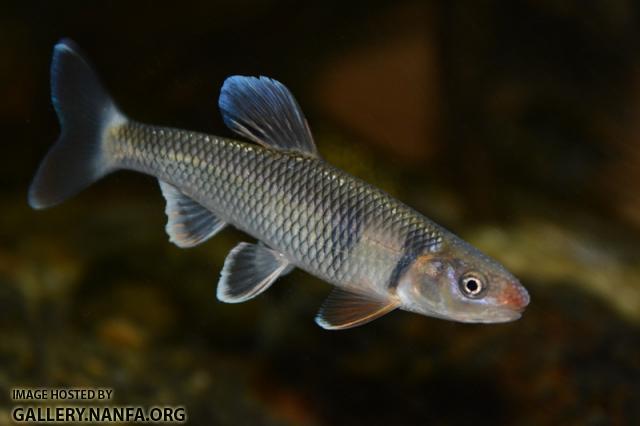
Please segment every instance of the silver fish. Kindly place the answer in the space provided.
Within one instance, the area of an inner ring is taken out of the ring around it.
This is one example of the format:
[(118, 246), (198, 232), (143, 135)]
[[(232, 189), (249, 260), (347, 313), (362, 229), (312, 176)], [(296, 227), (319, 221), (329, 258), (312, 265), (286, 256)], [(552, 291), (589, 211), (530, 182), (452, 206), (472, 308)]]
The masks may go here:
[(326, 163), (320, 158), (305, 118), (293, 96), (280, 82), (264, 77), (231, 76), (224, 82), (218, 102), (225, 122), (229, 128), (254, 144), (200, 133), (138, 123), (121, 114), (76, 44), (64, 39), (54, 47), (51, 69), (52, 100), (61, 125), (61, 135), (40, 165), (29, 192), (29, 205), (39, 210), (59, 203), (107, 174), (124, 168), (156, 176), (166, 201), (168, 239), (180, 247), (191, 247), (206, 241), (229, 224), (258, 239), (258, 244), (241, 242), (226, 257), (217, 289), (218, 300), (230, 303), (243, 302), (260, 294), (296, 266), (336, 286), (317, 313), (316, 322), (325, 329), (344, 329), (364, 324), (397, 308), (429, 316), (464, 322), (494, 323), (516, 320), (529, 302), (528, 293), (513, 275), (469, 244), (386, 193)]

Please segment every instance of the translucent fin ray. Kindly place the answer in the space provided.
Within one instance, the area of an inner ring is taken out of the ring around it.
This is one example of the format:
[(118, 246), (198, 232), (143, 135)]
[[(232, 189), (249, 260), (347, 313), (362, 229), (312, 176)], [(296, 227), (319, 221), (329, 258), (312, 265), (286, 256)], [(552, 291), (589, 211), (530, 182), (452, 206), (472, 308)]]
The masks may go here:
[(338, 330), (351, 328), (365, 324), (378, 318), (390, 312), (398, 307), (400, 303), (393, 301), (376, 299), (369, 296), (336, 288), (331, 293), (324, 302), (315, 318), (317, 324), (324, 329), (333, 330)]
[(102, 85), (97, 75), (78, 47), (70, 39), (64, 39), (55, 45), (51, 67), (51, 99), (61, 127), (61, 134), (40, 165), (29, 190), (28, 201), (33, 208), (40, 209), (55, 205), (70, 197), (113, 170), (103, 147), (107, 131), (112, 126), (127, 120), (119, 111)]
[(167, 224), (165, 228), (171, 242), (182, 248), (188, 248), (200, 244), (213, 236), (225, 227), (226, 223), (219, 219), (207, 209), (181, 192), (175, 186), (159, 180), (160, 187), (166, 202), (165, 212), (168, 218)]
[(228, 303), (240, 303), (255, 297), (270, 287), (277, 278), (291, 271), (293, 267), (282, 254), (259, 244), (253, 244), (242, 242), (232, 249), (225, 261), (217, 289), (217, 297), (220, 301)]
[(219, 101), (219, 107), (226, 125), (235, 132), (255, 142), (265, 146), (287, 151), (294, 151), (318, 158), (318, 153), (305, 117), (294, 97), (284, 85), (275, 80), (265, 77), (232, 76), (226, 79), (221, 90)]

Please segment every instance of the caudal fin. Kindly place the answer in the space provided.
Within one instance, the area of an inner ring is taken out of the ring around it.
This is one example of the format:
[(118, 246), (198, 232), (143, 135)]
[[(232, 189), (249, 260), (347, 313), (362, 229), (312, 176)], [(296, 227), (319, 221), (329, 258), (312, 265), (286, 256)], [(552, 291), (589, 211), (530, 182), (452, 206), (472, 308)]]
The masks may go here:
[(28, 202), (33, 208), (40, 209), (55, 205), (70, 197), (113, 170), (103, 147), (109, 128), (126, 120), (117, 108), (100, 82), (97, 75), (74, 42), (68, 39), (62, 39), (54, 48), (51, 70), (51, 80), (52, 102), (58, 117), (61, 129), (61, 134), (40, 165), (29, 190)]

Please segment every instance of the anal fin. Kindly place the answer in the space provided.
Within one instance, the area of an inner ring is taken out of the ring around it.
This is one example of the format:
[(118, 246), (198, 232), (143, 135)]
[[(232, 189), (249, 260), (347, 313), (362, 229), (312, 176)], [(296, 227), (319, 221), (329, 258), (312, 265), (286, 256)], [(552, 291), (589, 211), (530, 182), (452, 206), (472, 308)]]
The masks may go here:
[(217, 290), (217, 297), (220, 301), (228, 303), (240, 303), (259, 295), (271, 286), (277, 278), (291, 271), (293, 267), (284, 255), (261, 244), (253, 244), (242, 242), (232, 249), (225, 260)]
[(336, 287), (327, 298), (321, 307), (315, 319), (316, 323), (322, 328), (330, 330), (338, 330), (351, 328), (365, 324), (382, 316), (397, 308), (399, 305), (398, 301), (382, 300), (378, 299), (362, 294), (351, 292)]
[(206, 208), (182, 193), (179, 189), (172, 185), (163, 181), (159, 181), (160, 187), (167, 204), (165, 210), (168, 220), (167, 224), (165, 228), (171, 242), (182, 248), (187, 248), (195, 246), (205, 241), (210, 238), (226, 226), (226, 223), (222, 221)]

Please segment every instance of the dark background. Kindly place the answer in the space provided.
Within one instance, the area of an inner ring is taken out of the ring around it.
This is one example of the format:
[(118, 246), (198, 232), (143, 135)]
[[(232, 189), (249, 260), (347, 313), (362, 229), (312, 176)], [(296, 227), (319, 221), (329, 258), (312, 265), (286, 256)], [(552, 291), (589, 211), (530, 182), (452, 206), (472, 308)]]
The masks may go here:
[[(117, 405), (185, 405), (192, 424), (400, 424), (638, 424), (640, 413), (640, 3), (627, 0), (312, 2), (246, 0), (215, 2), (63, 2), (3, 2), (0, 15), (0, 423), (8, 420), (12, 405), (9, 390), (17, 386), (113, 387)], [(164, 204), (154, 179), (122, 171), (50, 211), (31, 211), (26, 202), (27, 187), (38, 163), (60, 132), (49, 97), (49, 64), (53, 44), (62, 37), (72, 37), (86, 52), (123, 111), (137, 120), (229, 136), (217, 110), (218, 89), (229, 74), (267, 75), (286, 83), (304, 109), (322, 155), (334, 164), (381, 187), (457, 233), (505, 264), (530, 290), (532, 301), (521, 321), (498, 325), (463, 325), (397, 311), (360, 329), (327, 333), (312, 322), (329, 286), (299, 271), (290, 274), (258, 299), (239, 305), (225, 305), (215, 300), (215, 287), (225, 254), (246, 236), (230, 229), (202, 246), (185, 252), (170, 244), (164, 232)]]

